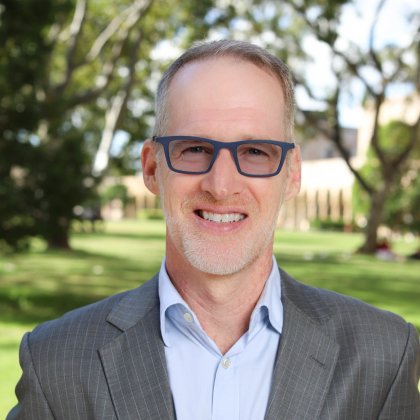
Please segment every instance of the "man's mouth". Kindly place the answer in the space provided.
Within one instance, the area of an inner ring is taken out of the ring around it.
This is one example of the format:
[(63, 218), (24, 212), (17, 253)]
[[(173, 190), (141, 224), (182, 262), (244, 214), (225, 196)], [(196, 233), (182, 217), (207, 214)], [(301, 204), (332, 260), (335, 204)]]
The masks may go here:
[(205, 220), (217, 223), (231, 223), (238, 222), (244, 219), (245, 215), (241, 213), (215, 213), (202, 210), (197, 210), (196, 214)]

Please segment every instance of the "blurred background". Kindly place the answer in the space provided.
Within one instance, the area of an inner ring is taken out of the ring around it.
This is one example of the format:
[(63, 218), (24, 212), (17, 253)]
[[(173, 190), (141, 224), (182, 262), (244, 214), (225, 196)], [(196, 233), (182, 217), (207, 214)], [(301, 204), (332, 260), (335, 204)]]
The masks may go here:
[(295, 138), (303, 150), (303, 177), (301, 194), (282, 209), (274, 252), (280, 264), (302, 281), (346, 293), (400, 314), (420, 328), (420, 183), (418, 175), (420, 164), (419, 116), (420, 112), (420, 9), (416, 0), (289, 0), (0, 0), (0, 415), (14, 404), (13, 388), (20, 374), (17, 350), (22, 333), (42, 321), (58, 316), (66, 311), (142, 283), (158, 270), (164, 250), (164, 225), (159, 200), (147, 191), (142, 181), (139, 154), (144, 140), (150, 136), (154, 121), (153, 98), (158, 81), (165, 67), (196, 40), (237, 39), (250, 41), (268, 49), (288, 64), (295, 76), (297, 107)]

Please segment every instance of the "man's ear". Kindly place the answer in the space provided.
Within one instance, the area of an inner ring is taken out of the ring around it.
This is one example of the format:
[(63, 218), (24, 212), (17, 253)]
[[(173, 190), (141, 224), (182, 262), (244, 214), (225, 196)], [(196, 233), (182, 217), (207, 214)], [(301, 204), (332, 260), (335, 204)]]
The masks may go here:
[(301, 168), (302, 164), (301, 159), (301, 153), (299, 145), (295, 145), (295, 147), (291, 152), (289, 157), (290, 161), (289, 163), (287, 183), (285, 194), (285, 201), (289, 200), (296, 196), (299, 193), (301, 185)]
[(141, 157), (143, 176), (144, 183), (147, 188), (155, 195), (159, 195), (159, 191), (157, 177), (157, 165), (158, 165), (155, 147), (151, 140), (147, 139), (144, 144), (141, 153)]

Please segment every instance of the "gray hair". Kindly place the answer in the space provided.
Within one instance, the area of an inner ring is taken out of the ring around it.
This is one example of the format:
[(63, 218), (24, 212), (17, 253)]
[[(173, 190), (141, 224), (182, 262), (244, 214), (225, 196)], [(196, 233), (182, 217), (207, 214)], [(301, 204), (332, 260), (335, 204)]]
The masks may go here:
[(293, 79), (288, 67), (279, 59), (264, 49), (251, 43), (241, 41), (229, 40), (221, 40), (210, 42), (201, 42), (197, 43), (191, 48), (186, 51), (176, 60), (171, 65), (163, 75), (158, 86), (155, 105), (156, 120), (153, 135), (164, 135), (167, 124), (168, 116), (167, 98), (171, 82), (178, 71), (187, 64), (196, 61), (214, 58), (230, 56), (250, 62), (263, 69), (273, 74), (278, 79), (281, 84), (284, 98), (285, 108), (284, 122), (287, 138), (291, 140), (293, 135), (295, 105)]

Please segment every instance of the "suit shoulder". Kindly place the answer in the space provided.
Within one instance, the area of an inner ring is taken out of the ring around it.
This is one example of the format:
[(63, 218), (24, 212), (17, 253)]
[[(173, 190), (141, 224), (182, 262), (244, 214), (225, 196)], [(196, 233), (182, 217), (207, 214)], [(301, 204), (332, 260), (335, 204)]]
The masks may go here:
[(297, 310), (304, 315), (306, 320), (315, 324), (328, 336), (336, 341), (340, 347), (342, 356), (350, 360), (357, 359), (363, 361), (377, 361), (378, 359), (386, 361), (390, 368), (394, 373), (401, 361), (404, 354), (410, 354), (414, 359), (419, 358), (419, 337), (415, 328), (398, 315), (375, 307), (352, 297), (326, 290), (305, 285), (296, 281), (282, 271), (282, 294), (285, 300), (285, 326), (287, 322), (287, 314)]
[(152, 280), (135, 289), (116, 294), (91, 304), (78, 308), (66, 313), (60, 317), (51, 321), (47, 321), (37, 326), (30, 334), (30, 338), (31, 348), (38, 346), (42, 347), (46, 342), (50, 345), (55, 342), (63, 344), (67, 342), (74, 342), (84, 337), (84, 341), (105, 341), (118, 333), (122, 328), (119, 329), (107, 321), (111, 316), (111, 314), (127, 311), (127, 317), (135, 318), (138, 312), (144, 311), (151, 300), (148, 295), (153, 295), (153, 278)]
[(344, 329), (347, 333), (354, 330), (355, 334), (362, 331), (366, 332), (371, 331), (376, 334), (380, 333), (387, 337), (397, 335), (404, 339), (407, 337), (407, 322), (400, 316), (393, 313), (373, 306), (356, 298), (331, 291), (306, 285), (295, 280), (282, 270), (281, 274), (283, 290), (288, 299), (300, 310), (304, 312), (312, 319), (317, 322), (339, 329)]

